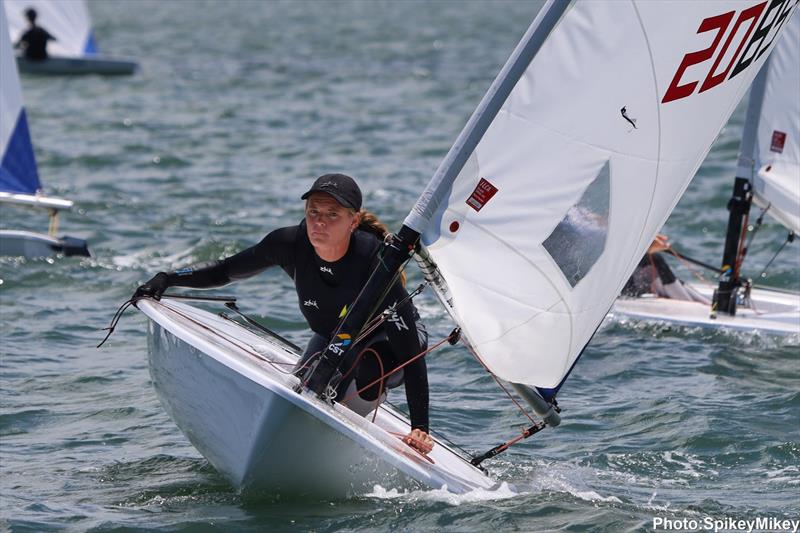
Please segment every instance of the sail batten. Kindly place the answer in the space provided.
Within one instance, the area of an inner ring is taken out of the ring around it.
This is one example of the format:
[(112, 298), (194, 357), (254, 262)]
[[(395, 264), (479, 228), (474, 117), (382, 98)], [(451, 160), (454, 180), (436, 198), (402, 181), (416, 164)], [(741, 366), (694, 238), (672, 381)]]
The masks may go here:
[[(406, 225), (422, 233), (422, 239), (448, 289), (449, 310), (488, 369), (506, 381), (533, 386), (546, 395), (561, 386), (648, 245), (675, 205), (768, 53), (755, 57), (776, 34), (755, 1), (671, 3), (634, 0), (623, 4), (577, 0), (569, 6), (557, 2), (546, 4), (467, 124), (406, 221)], [(778, 14), (793, 6), (788, 4), (777, 7)]]

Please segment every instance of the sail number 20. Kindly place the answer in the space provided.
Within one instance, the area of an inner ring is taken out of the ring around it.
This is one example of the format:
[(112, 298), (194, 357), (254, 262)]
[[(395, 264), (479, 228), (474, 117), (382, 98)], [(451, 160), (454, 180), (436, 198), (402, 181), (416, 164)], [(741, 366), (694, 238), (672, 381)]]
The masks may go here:
[[(703, 50), (687, 53), (683, 58), (661, 102), (666, 103), (687, 97), (694, 93), (698, 85), (700, 94), (718, 85), (727, 79), (731, 79), (747, 68), (767, 50), (794, 7), (800, 0), (771, 0), (768, 7), (766, 1), (743, 10), (737, 14), (735, 10), (704, 19), (699, 26), (697, 34), (716, 31), (713, 41), (709, 47)], [(683, 80), (685, 72), (689, 67), (708, 61), (714, 56), (715, 59), (702, 83), (698, 80), (691, 81)], [(720, 70), (720, 64), (732, 46), (737, 46), (725, 68)], [(723, 46), (718, 49), (720, 43), (727, 33)], [(738, 35), (737, 44), (732, 43)], [(753, 32), (757, 22), (758, 28)], [(771, 39), (765, 39), (771, 35)]]

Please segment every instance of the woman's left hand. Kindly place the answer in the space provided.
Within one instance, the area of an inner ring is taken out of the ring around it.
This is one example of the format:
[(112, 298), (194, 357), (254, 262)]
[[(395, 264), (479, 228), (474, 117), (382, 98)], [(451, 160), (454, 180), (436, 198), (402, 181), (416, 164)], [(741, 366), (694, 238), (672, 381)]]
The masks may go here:
[(433, 449), (433, 439), (424, 431), (420, 429), (413, 429), (409, 434), (402, 439), (404, 443), (410, 446), (422, 454), (426, 455)]
[(651, 254), (668, 250), (672, 247), (667, 236), (663, 234), (658, 234), (653, 241), (649, 247), (647, 251), (648, 254)]

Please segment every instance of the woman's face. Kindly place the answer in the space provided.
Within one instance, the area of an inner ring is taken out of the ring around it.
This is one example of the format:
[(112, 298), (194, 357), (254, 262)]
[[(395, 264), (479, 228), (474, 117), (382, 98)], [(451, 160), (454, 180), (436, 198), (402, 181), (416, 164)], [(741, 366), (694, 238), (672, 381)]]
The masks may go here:
[(314, 193), (307, 199), (305, 215), (308, 236), (311, 243), (315, 248), (332, 249), (337, 249), (342, 247), (347, 250), (351, 233), (358, 226), (358, 216), (350, 209), (344, 207), (331, 196), (324, 193)]

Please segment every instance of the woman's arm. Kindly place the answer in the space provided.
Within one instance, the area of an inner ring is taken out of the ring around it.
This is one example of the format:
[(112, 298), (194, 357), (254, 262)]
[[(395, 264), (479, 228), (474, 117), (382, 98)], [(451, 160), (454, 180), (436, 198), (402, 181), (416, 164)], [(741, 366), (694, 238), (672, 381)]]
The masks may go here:
[(179, 269), (172, 272), (160, 272), (146, 283), (138, 288), (133, 297), (148, 296), (158, 299), (167, 288), (175, 286), (195, 288), (211, 288), (220, 287), (232, 282), (251, 277), (276, 264), (285, 265), (292, 260), (293, 242), (296, 226), (273, 231), (257, 244), (223, 260), (211, 261)]
[[(427, 349), (427, 338), (421, 339), (417, 326), (418, 316), (416, 310), (409, 299), (404, 304), (400, 305), (393, 315), (389, 317), (385, 325), (388, 340), (397, 359), (399, 364), (405, 363)], [(429, 394), (426, 362), (424, 357), (420, 357), (404, 367), (404, 380), (407, 400), (409, 407), (412, 429), (419, 429), (427, 433), (429, 429)], [(389, 304), (400, 302), (408, 296), (399, 281), (393, 288), (385, 301)]]

